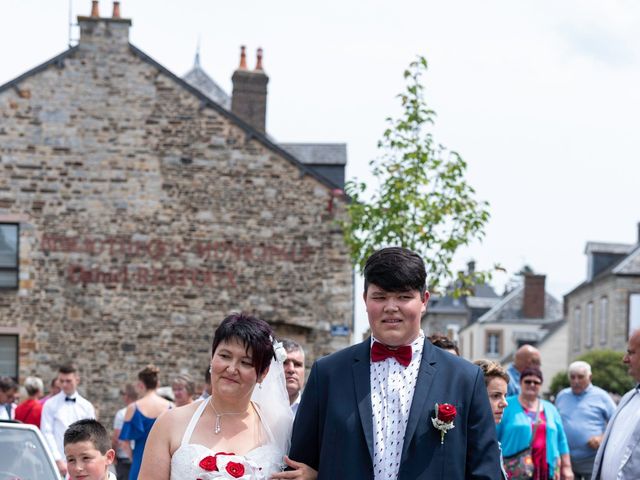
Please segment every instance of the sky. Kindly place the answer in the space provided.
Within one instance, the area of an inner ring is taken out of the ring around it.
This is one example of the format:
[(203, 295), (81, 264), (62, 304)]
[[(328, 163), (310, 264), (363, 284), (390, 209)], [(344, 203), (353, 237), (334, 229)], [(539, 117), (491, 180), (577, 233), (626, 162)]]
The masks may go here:
[[(430, 68), (424, 79), (427, 102), (436, 112), (435, 141), (459, 153), (468, 164), (467, 180), (476, 190), (478, 199), (488, 201), (491, 217), (484, 239), (459, 251), (454, 268), (459, 269), (473, 258), (481, 270), (500, 264), (507, 273), (496, 272), (493, 283), (500, 294), (505, 282), (526, 264), (547, 277), (547, 291), (560, 298), (586, 278), (586, 241), (638, 242), (640, 162), (637, 158), (638, 118), (640, 107), (640, 3), (635, 0), (482, 0), (394, 0), (364, 0), (311, 2), (284, 0), (183, 0), (177, 1), (121, 0), (122, 16), (133, 20), (129, 41), (179, 76), (191, 69), (198, 41), (201, 47), (201, 65), (227, 92), (231, 92), (231, 76), (238, 63), (240, 45), (247, 45), (249, 66), (253, 67), (256, 47), (264, 48), (264, 69), (270, 75), (266, 131), (280, 142), (345, 142), (348, 149), (347, 178), (358, 178), (375, 187), (368, 163), (378, 155), (377, 144), (385, 127), (385, 119), (400, 112), (396, 95), (403, 90), (403, 70), (419, 55), (426, 57)], [(74, 16), (90, 14), (90, 0), (3, 0), (0, 21), (0, 85), (67, 49), (69, 40), (69, 4)], [(111, 16), (111, 0), (100, 0), (101, 16)]]

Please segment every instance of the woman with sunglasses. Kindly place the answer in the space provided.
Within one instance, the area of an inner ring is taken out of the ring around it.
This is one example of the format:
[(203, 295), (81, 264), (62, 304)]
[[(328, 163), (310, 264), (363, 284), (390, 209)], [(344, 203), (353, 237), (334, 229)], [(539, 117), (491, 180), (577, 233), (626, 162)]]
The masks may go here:
[(515, 475), (515, 471), (509, 471), (509, 458), (530, 448), (534, 469), (533, 480), (573, 480), (568, 445), (561, 418), (556, 408), (549, 402), (540, 397), (543, 380), (542, 372), (537, 367), (529, 367), (522, 372), (520, 381), (521, 393), (507, 398), (508, 405), (504, 411), (502, 422), (497, 425), (498, 438), (501, 444), (509, 478)]

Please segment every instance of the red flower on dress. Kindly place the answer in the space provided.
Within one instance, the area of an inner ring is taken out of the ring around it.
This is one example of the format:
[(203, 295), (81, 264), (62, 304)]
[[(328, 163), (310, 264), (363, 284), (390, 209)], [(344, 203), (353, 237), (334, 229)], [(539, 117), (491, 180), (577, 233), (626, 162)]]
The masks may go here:
[(199, 463), (199, 467), (207, 471), (218, 471), (216, 457), (214, 456), (205, 456)]
[(243, 476), (245, 472), (244, 464), (233, 462), (229, 462), (226, 466), (226, 470), (229, 474), (235, 478), (238, 478)]
[(437, 418), (441, 421), (447, 423), (452, 422), (455, 418), (457, 413), (456, 409), (453, 405), (444, 403), (446, 404), (438, 404)]

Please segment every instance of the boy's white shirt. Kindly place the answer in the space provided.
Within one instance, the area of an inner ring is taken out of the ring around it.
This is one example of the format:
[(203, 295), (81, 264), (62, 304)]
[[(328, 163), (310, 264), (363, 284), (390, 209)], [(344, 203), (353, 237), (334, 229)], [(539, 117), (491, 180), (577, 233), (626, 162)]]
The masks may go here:
[(113, 473), (109, 471), (108, 473), (107, 471), (108, 475), (106, 480), (117, 480), (117, 478)]

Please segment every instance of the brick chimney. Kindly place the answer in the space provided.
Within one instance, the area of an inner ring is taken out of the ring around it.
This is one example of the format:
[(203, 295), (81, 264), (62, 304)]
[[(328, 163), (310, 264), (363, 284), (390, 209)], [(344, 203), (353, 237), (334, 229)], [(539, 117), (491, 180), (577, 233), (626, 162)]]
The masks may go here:
[(120, 1), (113, 1), (113, 12), (111, 17), (100, 17), (99, 10), (99, 1), (93, 0), (91, 10), (90, 16), (78, 16), (78, 23), (80, 27), (80, 35), (79, 48), (82, 52), (87, 54), (94, 53), (98, 55), (129, 49), (129, 29), (132, 24), (131, 19), (120, 18)]
[(247, 69), (246, 61), (245, 46), (241, 47), (241, 57), (239, 66), (232, 76), (233, 90), (230, 110), (258, 131), (264, 134), (266, 130), (266, 116), (267, 86), (269, 79), (262, 69), (262, 49), (258, 49), (255, 69), (251, 71)]
[(525, 274), (524, 282), (524, 296), (522, 308), (522, 314), (524, 318), (535, 319), (542, 319), (545, 315), (545, 284), (546, 276), (544, 275)]

